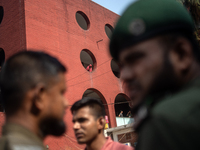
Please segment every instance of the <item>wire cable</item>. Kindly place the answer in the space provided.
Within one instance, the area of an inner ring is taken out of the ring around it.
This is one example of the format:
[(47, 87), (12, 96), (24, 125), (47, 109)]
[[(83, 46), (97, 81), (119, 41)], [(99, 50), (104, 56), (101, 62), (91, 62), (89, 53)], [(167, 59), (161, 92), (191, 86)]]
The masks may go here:
[[(87, 81), (90, 81), (91, 79), (87, 79), (89, 80), (85, 80), (81, 82), (71, 85), (67, 86), (69, 87), (77, 85), (83, 83)], [(92, 78), (93, 79), (94, 79), (103, 75), (109, 72), (111, 72), (111, 70), (110, 70), (106, 72), (96, 76)], [(67, 81), (66, 80), (66, 82), (67, 82)]]
[[(83, 75), (84, 74), (89, 73), (87, 72), (89, 71), (85, 72), (74, 77), (66, 81), (70, 81), (78, 77)], [(110, 59), (98, 65), (97, 68), (102, 65), (109, 61), (110, 61)]]

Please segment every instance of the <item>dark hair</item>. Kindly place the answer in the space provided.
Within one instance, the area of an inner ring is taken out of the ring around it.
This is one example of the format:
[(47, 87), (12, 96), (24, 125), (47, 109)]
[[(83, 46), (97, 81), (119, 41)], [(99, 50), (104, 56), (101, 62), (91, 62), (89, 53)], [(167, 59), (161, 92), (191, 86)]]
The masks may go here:
[(66, 72), (66, 68), (55, 58), (43, 52), (27, 51), (27, 50), (18, 53), (9, 58), (3, 66), (0, 76), (0, 83), (2, 95), (6, 113), (7, 115), (11, 115), (15, 113), (21, 106), (23, 102), (24, 98), (25, 95), (27, 91), (35, 87), (38, 83), (42, 83), (47, 87), (48, 87), (50, 83), (49, 81), (54, 78), (59, 74), (57, 73), (62, 73)]
[(84, 98), (74, 103), (71, 108), (71, 113), (73, 113), (75, 111), (79, 110), (79, 109), (87, 106), (94, 111), (93, 112), (93, 113), (96, 118), (96, 119), (102, 116), (105, 117), (105, 109), (101, 101), (97, 99), (88, 97), (84, 97)]
[(192, 51), (198, 63), (200, 63), (200, 51), (199, 44), (194, 34), (183, 33), (177, 32), (172, 32), (174, 33), (170, 33), (162, 35), (161, 36), (161, 44), (167, 49), (172, 46), (176, 42), (178, 38), (182, 37), (185, 38), (191, 43), (192, 47)]

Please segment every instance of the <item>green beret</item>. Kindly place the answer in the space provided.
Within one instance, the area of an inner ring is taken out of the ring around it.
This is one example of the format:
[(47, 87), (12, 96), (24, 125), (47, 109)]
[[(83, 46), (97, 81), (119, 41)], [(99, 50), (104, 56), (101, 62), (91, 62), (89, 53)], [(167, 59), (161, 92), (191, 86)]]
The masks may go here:
[(184, 6), (175, 0), (138, 0), (130, 5), (121, 16), (118, 21), (111, 37), (110, 44), (110, 51), (111, 55), (114, 59), (118, 60), (118, 56), (120, 51), (125, 48), (129, 47), (142, 41), (148, 39), (157, 35), (173, 32), (177, 32), (193, 34), (195, 28), (194, 23), (190, 15)]

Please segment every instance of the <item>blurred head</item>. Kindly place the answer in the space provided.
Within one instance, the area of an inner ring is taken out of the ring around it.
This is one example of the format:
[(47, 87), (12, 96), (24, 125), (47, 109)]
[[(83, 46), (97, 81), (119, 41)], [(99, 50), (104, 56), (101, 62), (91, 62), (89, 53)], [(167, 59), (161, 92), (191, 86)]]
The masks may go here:
[(138, 107), (148, 97), (158, 97), (169, 92), (173, 92), (180, 88), (189, 78), (193, 78), (191, 69), (196, 65), (193, 65), (200, 62), (200, 53), (198, 44), (193, 34), (195, 29), (193, 21), (187, 10), (179, 3), (174, 0), (140, 0), (129, 6), (118, 21), (110, 41), (110, 52), (113, 58), (121, 64), (120, 76), (124, 83), (123, 85), (125, 90), (131, 99), (133, 108)]
[(61, 135), (65, 130), (65, 125), (63, 119), (64, 114), (67, 106), (67, 102), (64, 95), (66, 89), (65, 80), (65, 76), (66, 68), (55, 58), (45, 53), (41, 52), (28, 51), (24, 51), (14, 55), (7, 60), (2, 69), (0, 79), (1, 89), (7, 118), (14, 117), (20, 111), (26, 113), (25, 115), (29, 114), (34, 117), (38, 119), (38, 124), (44, 136), (49, 134), (56, 135)]
[(105, 111), (104, 107), (101, 102), (97, 99), (85, 97), (85, 98), (82, 99), (74, 103), (72, 107), (71, 106), (71, 111), (73, 115), (73, 120), (72, 120), (74, 124), (73, 127), (76, 138), (78, 143), (81, 144), (88, 144), (92, 143), (94, 139), (98, 136), (102, 136), (103, 135), (103, 131), (105, 124)]

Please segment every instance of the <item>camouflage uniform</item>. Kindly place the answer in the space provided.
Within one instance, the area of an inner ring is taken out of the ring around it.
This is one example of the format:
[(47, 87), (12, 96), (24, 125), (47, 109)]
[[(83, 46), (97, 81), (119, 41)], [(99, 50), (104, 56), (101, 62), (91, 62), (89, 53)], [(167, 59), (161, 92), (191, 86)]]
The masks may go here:
[(3, 128), (3, 134), (0, 140), (0, 150), (43, 150), (47, 149), (43, 146), (42, 140), (33, 133), (27, 129), (19, 125), (15, 124), (6, 124)]

